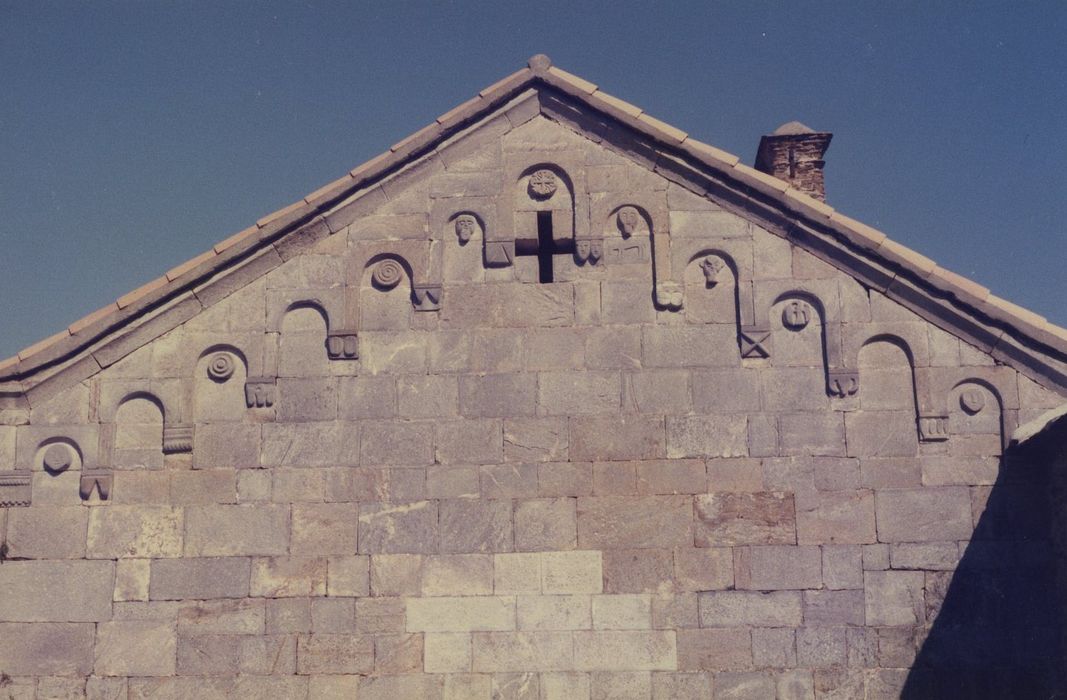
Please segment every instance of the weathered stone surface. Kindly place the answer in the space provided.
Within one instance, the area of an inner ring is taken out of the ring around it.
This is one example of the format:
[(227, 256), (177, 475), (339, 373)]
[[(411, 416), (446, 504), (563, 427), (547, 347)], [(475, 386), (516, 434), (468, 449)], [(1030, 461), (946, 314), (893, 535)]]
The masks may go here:
[(280, 505), (230, 505), (191, 507), (186, 509), (187, 522), (186, 527), (185, 556), (237, 556), (286, 554), (289, 544), (289, 507)]
[(683, 546), (693, 541), (692, 498), (684, 496), (645, 496), (641, 497), (584, 497), (578, 499), (577, 507), (578, 529), (578, 547), (584, 549), (601, 548), (661, 547)]
[(108, 561), (7, 561), (0, 566), (0, 620), (12, 622), (88, 622), (111, 619), (115, 563)]
[(193, 558), (156, 560), (152, 562), (149, 596), (152, 600), (168, 600), (230, 598), (242, 598), (249, 594), (251, 559), (233, 557), (229, 558)]
[(684, 629), (677, 632), (678, 668), (683, 671), (744, 669), (752, 666), (752, 647), (750, 631), (743, 629), (704, 629), (694, 630)]
[(666, 457), (664, 419), (650, 416), (627, 416), (620, 417), (583, 416), (570, 418), (570, 459), (583, 461), (600, 460), (651, 459)]
[(537, 499), (517, 501), (514, 507), (515, 539), (515, 549), (519, 551), (550, 551), (574, 549), (577, 543), (576, 508), (576, 498), (558, 498), (556, 499)]
[(765, 627), (794, 627), (800, 625), (803, 617), (803, 606), (801, 592), (791, 591), (767, 592), (721, 591), (699, 593), (699, 606), (700, 622), (702, 627), (726, 627), (747, 625)]
[(493, 557), (488, 554), (453, 554), (426, 557), (423, 565), (421, 595), (426, 596), (446, 596), (489, 595), (493, 594)]
[(505, 419), (503, 423), (503, 440), (504, 460), (510, 462), (532, 462), (565, 460), (568, 455), (568, 430), (566, 418), (534, 418)]
[(317, 596), (325, 595), (327, 586), (327, 560), (323, 558), (291, 557), (275, 557), (271, 558), (255, 558), (252, 563), (250, 591), (252, 596), (275, 597), (306, 596), (312, 595)]
[(707, 416), (671, 417), (666, 418), (667, 448), (667, 456), (672, 458), (695, 457), (744, 457), (748, 455), (748, 430), (747, 417), (743, 415), (713, 415)]
[(482, 632), (473, 634), (472, 668), (476, 672), (513, 672), (540, 669), (548, 671), (571, 669), (574, 664), (574, 648), (570, 633), (545, 631), (523, 631), (519, 632)]
[(709, 547), (751, 544), (794, 544), (796, 540), (796, 518), (793, 498), (791, 494), (771, 492), (747, 493), (718, 492), (697, 496), (695, 500), (696, 527), (695, 542), (698, 547)]
[(438, 547), (438, 506), (436, 502), (421, 501), (403, 504), (386, 504), (368, 503), (359, 505), (359, 553), (364, 554), (387, 553), (412, 553), (435, 552)]
[(98, 623), (96, 635), (94, 673), (104, 676), (169, 676), (175, 674), (177, 641), (174, 623), (163, 622), (115, 621)]
[(509, 500), (465, 499), (446, 499), (439, 502), (440, 551), (444, 553), (487, 552), (504, 552), (513, 550), (513, 531), (512, 504)]
[(87, 556), (91, 558), (148, 557), (176, 557), (182, 554), (183, 526), (183, 509), (160, 506), (112, 506), (105, 508), (92, 508), (89, 516)]
[(374, 669), (374, 647), (372, 638), (361, 636), (333, 634), (313, 634), (299, 637), (297, 656), (297, 672), (301, 674), (346, 674), (369, 673)]
[(662, 549), (610, 549), (603, 552), (603, 575), (604, 591), (610, 593), (660, 593), (673, 589), (673, 575), (671, 551)]
[(939, 487), (920, 489), (882, 490), (877, 493), (875, 500), (879, 541), (884, 542), (917, 542), (968, 539), (973, 528), (969, 494), (965, 487)]
[(735, 549), (735, 581), (738, 589), (765, 590), (813, 589), (822, 587), (822, 555), (819, 547), (801, 546), (753, 546)]
[(797, 493), (796, 498), (797, 537), (800, 544), (866, 544), (876, 541), (875, 516), (875, 497), (871, 491), (822, 491), (809, 493)]
[(672, 670), (677, 668), (678, 654), (675, 635), (671, 632), (659, 631), (579, 631), (574, 633), (574, 667), (580, 670), (604, 671)]
[(866, 605), (866, 624), (884, 626), (923, 624), (925, 619), (924, 606), (924, 578), (922, 572), (906, 571), (867, 571), (864, 577), (864, 585)]
[(603, 589), (603, 571), (602, 554), (598, 551), (575, 551), (573, 552), (547, 552), (541, 554), (541, 590), (546, 594), (563, 594), (600, 593)]
[(3, 661), (4, 673), (14, 676), (33, 676), (66, 675), (87, 676), (92, 672), (95, 625), (88, 623), (6, 623), (0, 623), (0, 657)]
[(87, 509), (80, 507), (37, 507), (11, 509), (8, 515), (7, 534), (8, 557), (38, 559), (72, 559), (84, 557), (86, 549), (86, 536), (88, 517)]
[(337, 504), (326, 503), (324, 504), (293, 504), (291, 515), (291, 549), (303, 555), (336, 555), (355, 554), (357, 547), (357, 535), (358, 509), (350, 504), (341, 503)]

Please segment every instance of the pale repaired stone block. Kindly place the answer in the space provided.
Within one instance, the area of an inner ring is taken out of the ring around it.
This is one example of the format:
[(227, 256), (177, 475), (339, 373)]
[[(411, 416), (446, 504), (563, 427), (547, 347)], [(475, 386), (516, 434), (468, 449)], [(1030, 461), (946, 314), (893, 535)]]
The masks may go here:
[(494, 555), (494, 592), (498, 595), (520, 593), (536, 593), (541, 591), (541, 556), (536, 553), (507, 553)]
[(591, 697), (591, 682), (590, 677), (587, 673), (564, 672), (557, 672), (553, 673), (544, 673), (540, 675), (540, 700), (584, 700)]
[(539, 670), (546, 671), (572, 669), (574, 662), (574, 652), (570, 632), (532, 631), (517, 632), (502, 632), (478, 633), (473, 635), (473, 662), (472, 667), (475, 672), (512, 672)]
[(516, 600), (517, 610), (517, 625), (519, 630), (551, 630), (555, 631), (585, 629), (591, 629), (591, 618), (590, 597), (586, 595), (535, 595), (533, 596), (518, 596)]
[(323, 558), (295, 557), (273, 557), (253, 559), (251, 573), (251, 596), (262, 597), (319, 596), (326, 595), (327, 579), (327, 560)]
[(143, 558), (150, 557), (176, 557), (182, 554), (183, 509), (158, 506), (124, 506), (113, 505), (106, 507), (92, 508), (89, 516), (87, 557), (111, 559), (123, 557)]
[(462, 673), (470, 671), (472, 660), (472, 645), (470, 633), (426, 633), (424, 637), (424, 671), (428, 673)]
[(177, 639), (174, 623), (164, 622), (115, 621), (98, 623), (96, 635), (94, 673), (104, 676), (169, 676), (175, 674)]
[(639, 630), (651, 628), (651, 594), (627, 594), (625, 595), (596, 595), (592, 597), (592, 615), (593, 629), (600, 630)]
[(541, 554), (542, 590), (545, 594), (590, 593), (601, 593), (603, 585), (603, 571), (602, 554), (598, 551), (574, 551), (572, 552), (545, 552)]
[(574, 633), (574, 663), (577, 670), (602, 671), (675, 670), (679, 667), (675, 631), (579, 631)]
[(406, 624), (408, 632), (459, 632), (515, 630), (515, 599), (511, 597), (440, 597), (438, 598), (407, 598), (406, 603)]
[(0, 568), (0, 620), (15, 622), (90, 622), (111, 619), (114, 587), (115, 563), (110, 561), (6, 561)]
[(356, 696), (361, 676), (355, 675), (324, 675), (322, 676), (313, 676), (308, 679), (308, 697), (320, 700), (350, 700)]
[(422, 588), (421, 592), (423, 596), (458, 596), (491, 595), (493, 591), (493, 556), (486, 554), (454, 554), (450, 555), (428, 556), (424, 559), (422, 575)]

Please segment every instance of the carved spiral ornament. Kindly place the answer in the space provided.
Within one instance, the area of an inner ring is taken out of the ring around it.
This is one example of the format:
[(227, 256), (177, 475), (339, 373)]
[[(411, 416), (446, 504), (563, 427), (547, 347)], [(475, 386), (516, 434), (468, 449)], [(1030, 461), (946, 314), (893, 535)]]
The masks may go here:
[(375, 268), (372, 274), (372, 282), (378, 287), (384, 289), (392, 289), (398, 285), (403, 277), (404, 271), (402, 267), (398, 261), (391, 259), (386, 259), (379, 263)]
[(210, 379), (218, 383), (222, 383), (228, 380), (233, 374), (235, 370), (235, 364), (232, 356), (229, 353), (221, 352), (213, 355), (210, 359), (207, 368), (207, 373)]

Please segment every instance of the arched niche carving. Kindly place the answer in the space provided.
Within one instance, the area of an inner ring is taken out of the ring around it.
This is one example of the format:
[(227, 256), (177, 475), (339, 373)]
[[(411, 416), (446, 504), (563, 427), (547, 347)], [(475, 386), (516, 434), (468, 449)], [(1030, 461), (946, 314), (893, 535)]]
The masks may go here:
[(774, 350), (774, 365), (779, 366), (806, 367), (818, 367), (821, 373), (827, 365), (827, 322), (828, 314), (820, 297), (808, 290), (794, 289), (778, 295), (769, 306), (767, 322), (775, 339)]
[(240, 421), (244, 418), (246, 406), (244, 395), (246, 382), (250, 375), (246, 355), (240, 348), (230, 344), (221, 343), (209, 346), (200, 353), (193, 372), (192, 393), (188, 404), (192, 406), (192, 419), (194, 423), (210, 423)]
[[(875, 440), (873, 457), (913, 456), (918, 453), (918, 444), (921, 438), (916, 431), (917, 407), (921, 405), (914, 369), (914, 356), (909, 344), (897, 336), (882, 334), (870, 336), (857, 351), (856, 366), (862, 379), (862, 389), (857, 396), (857, 405), (861, 410), (855, 413), (856, 419), (848, 425), (855, 425), (858, 432), (885, 438)], [(926, 429), (935, 431), (940, 429), (934, 426)]]
[(949, 431), (953, 440), (959, 439), (968, 441), (968, 448), (960, 451), (975, 456), (1000, 456), (1005, 446), (1004, 404), (999, 390), (991, 383), (979, 377), (970, 377), (956, 383), (948, 393), (947, 408)]
[(315, 301), (303, 300), (291, 304), (282, 315), (279, 325), (280, 332), (276, 334), (277, 346), (277, 377), (294, 377), (321, 376), (329, 373), (328, 357), (325, 348), (330, 328), (330, 320), (325, 309)]
[(413, 299), (413, 273), (410, 263), (401, 256), (393, 253), (382, 253), (372, 257), (366, 261), (360, 285), (360, 316), (358, 329), (363, 330), (405, 330), (410, 328)]
[[(613, 198), (607, 201), (613, 205), (603, 217), (599, 228), (603, 250), (603, 262), (610, 267), (621, 265), (648, 265), (652, 259), (653, 236), (656, 226), (653, 216), (645, 206), (629, 200), (619, 203)], [(604, 206), (603, 201), (598, 206)]]
[(733, 259), (723, 251), (709, 248), (696, 252), (687, 263), (681, 280), (684, 285), (684, 312), (688, 322), (702, 324), (709, 323), (736, 324), (738, 320), (738, 299), (737, 266)]
[(147, 391), (134, 391), (120, 401), (114, 413), (112, 447), (109, 466), (117, 468), (161, 468), (163, 464), (163, 446), (165, 410), (163, 402), (155, 395)]
[(515, 180), (512, 190), (514, 223), (513, 230), (516, 246), (537, 245), (539, 233), (539, 215), (549, 215), (553, 240), (558, 244), (564, 244), (576, 238), (576, 224), (577, 202), (573, 179), (564, 165), (547, 160), (537, 160), (524, 166)]

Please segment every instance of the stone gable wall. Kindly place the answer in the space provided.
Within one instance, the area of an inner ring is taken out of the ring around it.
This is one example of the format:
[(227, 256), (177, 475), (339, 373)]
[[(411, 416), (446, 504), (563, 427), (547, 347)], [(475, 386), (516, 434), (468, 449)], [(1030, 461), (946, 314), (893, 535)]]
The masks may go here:
[[(0, 692), (19, 697), (157, 698), (214, 697), (523, 699), (896, 696), (930, 637), (962, 560), (977, 556), (985, 571), (1044, 571), (1048, 536), (978, 525), (1007, 474), (1008, 513), (1039, 512), (1042, 496), (1023, 465), (1002, 462), (1002, 445), (1014, 427), (1064, 400), (749, 221), (660, 178), (618, 153), (542, 118), (520, 103), (381, 187), (379, 205), (344, 231), (229, 296), (186, 323), (0, 430), (1, 496), (14, 506), (0, 509)], [(558, 248), (551, 283), (541, 283), (533, 249), (548, 220)], [(997, 660), (1042, 682), (1044, 667), (1022, 658)], [(1060, 636), (1037, 620), (1034, 635)]]

